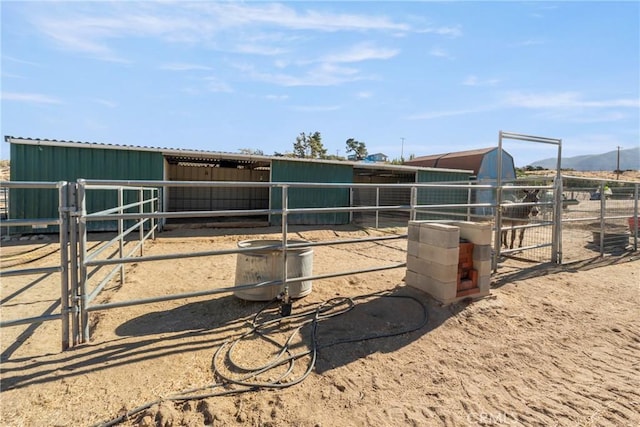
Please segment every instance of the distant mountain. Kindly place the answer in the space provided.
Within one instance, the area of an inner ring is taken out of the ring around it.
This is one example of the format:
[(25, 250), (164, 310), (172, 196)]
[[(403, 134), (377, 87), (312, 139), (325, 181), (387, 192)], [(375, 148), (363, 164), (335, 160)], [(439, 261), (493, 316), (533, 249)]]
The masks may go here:
[[(618, 150), (614, 150), (606, 153), (600, 154), (578, 156), (566, 158), (564, 156), (561, 163), (562, 169), (572, 169), (578, 171), (614, 171), (617, 167), (617, 162)], [(620, 150), (620, 170), (640, 170), (640, 147), (629, 149), (624, 149)], [(555, 169), (556, 165), (556, 159), (551, 158), (540, 160), (530, 164), (534, 167), (540, 167), (548, 169)]]

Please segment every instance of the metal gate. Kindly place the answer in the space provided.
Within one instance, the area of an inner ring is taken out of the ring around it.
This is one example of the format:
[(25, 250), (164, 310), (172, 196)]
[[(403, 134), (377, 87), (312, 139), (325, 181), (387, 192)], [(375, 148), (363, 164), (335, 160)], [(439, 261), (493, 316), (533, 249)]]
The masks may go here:
[(502, 187), (497, 223), (501, 260), (511, 258), (535, 262), (549, 262), (553, 260), (554, 235), (553, 231), (556, 218), (554, 201), (555, 193), (553, 184), (547, 184), (544, 179), (533, 180), (527, 179), (514, 182)]
[[(495, 214), (494, 259), (493, 265), (495, 270), (500, 262), (507, 258), (516, 258), (528, 261), (561, 263), (561, 223), (555, 219), (561, 218), (562, 201), (561, 156), (561, 140), (557, 139), (510, 133), (500, 131), (499, 136), (496, 187), (497, 185), (497, 208)], [(503, 140), (512, 140), (557, 146), (557, 165), (555, 178), (523, 179), (503, 182)]]

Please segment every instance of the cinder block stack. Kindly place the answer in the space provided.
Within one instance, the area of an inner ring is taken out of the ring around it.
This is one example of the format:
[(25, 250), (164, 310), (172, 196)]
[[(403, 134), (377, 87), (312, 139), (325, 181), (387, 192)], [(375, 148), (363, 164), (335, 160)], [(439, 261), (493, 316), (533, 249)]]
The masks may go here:
[[(445, 304), (452, 303), (465, 298), (478, 298), (489, 294), (491, 267), (491, 225), (464, 221), (446, 223), (431, 223), (423, 221), (410, 221), (408, 227), (407, 275), (405, 280), (408, 285), (428, 293), (436, 299)], [(473, 243), (473, 268), (477, 273), (477, 288), (459, 293), (458, 288), (459, 259), (460, 253), (459, 243), (461, 239)]]

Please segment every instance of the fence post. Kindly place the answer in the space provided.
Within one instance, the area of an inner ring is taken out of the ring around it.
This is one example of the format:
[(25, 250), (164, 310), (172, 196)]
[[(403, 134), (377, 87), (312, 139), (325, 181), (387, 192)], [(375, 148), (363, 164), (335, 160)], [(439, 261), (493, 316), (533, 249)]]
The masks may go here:
[[(376, 205), (377, 209), (379, 207), (380, 193), (380, 187), (376, 187)], [(376, 209), (375, 214), (375, 228), (378, 229), (379, 227), (379, 211), (380, 210)]]
[(631, 231), (633, 234), (633, 243), (634, 251), (638, 251), (638, 238), (640, 225), (638, 221), (639, 221), (638, 209), (639, 189), (640, 184), (634, 184), (634, 209), (633, 220), (634, 218), (633, 224), (634, 226)]
[[(468, 183), (467, 192), (467, 204), (470, 205), (472, 201), (472, 191), (471, 187), (472, 183), (469, 179)], [(471, 208), (469, 205), (467, 208), (467, 212), (466, 221), (471, 221)]]
[(88, 304), (87, 281), (88, 280), (87, 269), (85, 262), (87, 255), (87, 231), (86, 216), (87, 212), (86, 207), (86, 189), (84, 179), (79, 179), (77, 192), (79, 213), (78, 221), (79, 247), (79, 284), (78, 289), (80, 325), (81, 332), (80, 343), (86, 343), (89, 339), (89, 330), (88, 313), (86, 309)]
[[(144, 256), (144, 246), (143, 242), (144, 238), (144, 218), (141, 217), (138, 221), (139, 223), (139, 238), (141, 243), (140, 246), (140, 256)], [(145, 205), (144, 196), (144, 189), (140, 187), (139, 192), (139, 213), (142, 214), (144, 213), (144, 203)]]
[(285, 303), (289, 303), (288, 297), (289, 293), (289, 287), (287, 283), (287, 269), (288, 265), (287, 252), (287, 244), (288, 236), (287, 238), (288, 226), (288, 185), (283, 185), (282, 188), (282, 239), (283, 263), (282, 282), (284, 289), (285, 300), (284, 301)]
[(69, 214), (69, 251), (70, 265), (69, 269), (70, 283), (70, 299), (71, 321), (71, 335), (72, 346), (78, 345), (80, 341), (79, 332), (79, 308), (78, 304), (79, 290), (78, 279), (79, 269), (78, 246), (78, 222), (77, 199), (77, 183), (68, 183), (68, 201), (70, 213)]
[(552, 229), (552, 263), (558, 264), (562, 264), (562, 227), (563, 189), (562, 175), (556, 175), (553, 182), (554, 186), (553, 224)]
[(69, 299), (69, 241), (69, 213), (70, 209), (68, 201), (68, 183), (63, 181), (58, 183), (59, 219), (59, 237), (60, 253), (61, 275), (60, 283), (61, 287), (61, 319), (62, 323), (61, 328), (61, 342), (62, 351), (69, 349), (70, 324), (69, 319), (70, 308)]
[[(353, 187), (349, 187), (349, 207), (354, 207), (354, 189)], [(354, 212), (350, 210), (349, 213), (349, 224), (352, 224), (354, 220), (353, 213)]]
[(418, 191), (417, 187), (413, 186), (411, 187), (410, 206), (411, 206), (410, 219), (411, 220), (415, 221), (417, 216), (416, 214), (417, 196), (417, 191)]
[(599, 189), (600, 193), (600, 256), (603, 257), (604, 255), (604, 241), (605, 231), (606, 223), (605, 225), (606, 207), (606, 195), (604, 194), (605, 188), (605, 181), (601, 181)]
[[(119, 256), (121, 259), (124, 258), (124, 239), (123, 235), (124, 227), (124, 220), (121, 218), (118, 219), (119, 252)], [(119, 210), (118, 211), (119, 215), (124, 213), (123, 207), (124, 203), (124, 191), (123, 187), (118, 187), (118, 194), (117, 194)], [(125, 280), (124, 264), (120, 264), (120, 284), (123, 285)]]
[(492, 267), (494, 274), (497, 270), (499, 257), (500, 257), (501, 245), (502, 212), (501, 204), (502, 202), (502, 185), (497, 185), (495, 188), (495, 199), (496, 201), (494, 209), (495, 209), (494, 222), (495, 229), (494, 234), (494, 254), (493, 258)]
[[(153, 213), (157, 213), (158, 212), (157, 207), (157, 203), (156, 199), (159, 197), (159, 193), (156, 188), (152, 188), (150, 192), (151, 202), (149, 208), (149, 212)], [(151, 220), (151, 236), (152, 240), (155, 240), (156, 221), (156, 217), (152, 217)]]

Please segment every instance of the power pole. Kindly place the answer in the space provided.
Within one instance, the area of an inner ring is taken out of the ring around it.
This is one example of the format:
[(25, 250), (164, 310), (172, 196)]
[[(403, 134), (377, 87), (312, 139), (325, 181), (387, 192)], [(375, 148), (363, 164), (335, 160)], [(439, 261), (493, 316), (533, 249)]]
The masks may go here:
[(616, 180), (619, 180), (620, 170), (620, 146), (617, 146), (617, 166), (616, 170), (617, 176)]
[(403, 164), (404, 160), (403, 153), (404, 142), (405, 138), (403, 137), (401, 137), (401, 155), (400, 160)]

